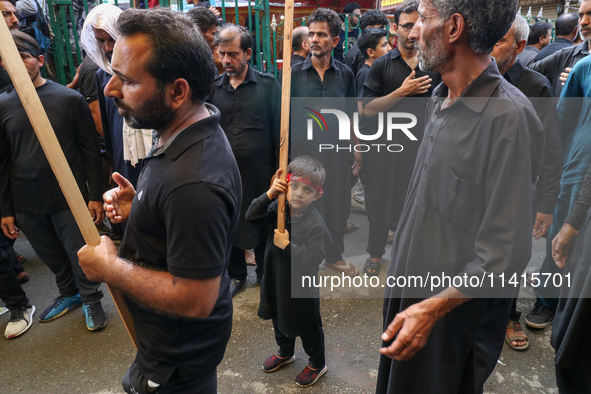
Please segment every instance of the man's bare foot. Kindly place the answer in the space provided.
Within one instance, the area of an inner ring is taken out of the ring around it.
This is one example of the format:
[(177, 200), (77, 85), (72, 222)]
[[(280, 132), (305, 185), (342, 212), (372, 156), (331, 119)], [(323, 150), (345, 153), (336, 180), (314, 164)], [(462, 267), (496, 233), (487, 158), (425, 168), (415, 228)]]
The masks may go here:
[(253, 252), (249, 250), (245, 250), (245, 256), (246, 264), (250, 266), (255, 266), (257, 265), (254, 252)]

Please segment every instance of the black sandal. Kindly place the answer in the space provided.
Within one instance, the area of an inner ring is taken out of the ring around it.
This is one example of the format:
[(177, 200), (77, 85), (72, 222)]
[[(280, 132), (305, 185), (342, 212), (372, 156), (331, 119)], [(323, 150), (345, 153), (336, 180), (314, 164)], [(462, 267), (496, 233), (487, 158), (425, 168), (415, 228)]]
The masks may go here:
[(370, 276), (378, 276), (380, 270), (381, 262), (377, 263), (370, 259), (366, 259), (366, 261), (363, 269), (364, 273), (365, 273)]

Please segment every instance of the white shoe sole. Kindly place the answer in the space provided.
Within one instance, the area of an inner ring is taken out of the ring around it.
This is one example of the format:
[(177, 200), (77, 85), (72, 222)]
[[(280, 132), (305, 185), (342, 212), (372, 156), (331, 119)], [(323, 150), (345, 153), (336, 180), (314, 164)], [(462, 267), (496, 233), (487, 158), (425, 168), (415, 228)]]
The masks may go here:
[(297, 381), (295, 382), (297, 386), (302, 387), (302, 388), (309, 387), (315, 384), (327, 371), (328, 370), (326, 364), (325, 366), (320, 372), (314, 381), (306, 385), (303, 385), (297, 382)]
[(13, 339), (23, 334), (32, 326), (33, 320), (33, 316), (36, 310), (36, 306), (32, 306), (32, 310), (29, 317), (28, 321), (28, 325), (21, 331), (17, 333), (10, 336), (6, 336), (7, 339)]

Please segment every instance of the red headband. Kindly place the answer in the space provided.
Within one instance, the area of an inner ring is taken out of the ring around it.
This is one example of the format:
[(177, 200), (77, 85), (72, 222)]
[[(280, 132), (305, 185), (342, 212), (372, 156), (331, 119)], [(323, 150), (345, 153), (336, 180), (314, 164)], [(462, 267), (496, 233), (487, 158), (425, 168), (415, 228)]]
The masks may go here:
[(290, 173), (288, 174), (287, 175), (286, 180), (288, 183), (294, 181), (296, 181), (304, 183), (309, 185), (314, 188), (319, 195), (322, 196), (323, 192), (322, 187), (318, 185), (314, 185), (311, 181), (305, 178), (294, 175)]

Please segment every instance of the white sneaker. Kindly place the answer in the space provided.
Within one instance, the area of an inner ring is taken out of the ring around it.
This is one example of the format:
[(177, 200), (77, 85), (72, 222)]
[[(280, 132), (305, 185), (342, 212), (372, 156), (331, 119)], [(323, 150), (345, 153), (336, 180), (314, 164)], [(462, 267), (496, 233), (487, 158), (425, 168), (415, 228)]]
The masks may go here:
[(10, 320), (6, 328), (5, 333), (5, 337), (8, 339), (12, 339), (17, 337), (21, 335), (27, 331), (31, 327), (33, 319), (32, 319), (34, 314), (36, 310), (35, 306), (31, 305), (26, 307), (20, 307), (11, 311)]

